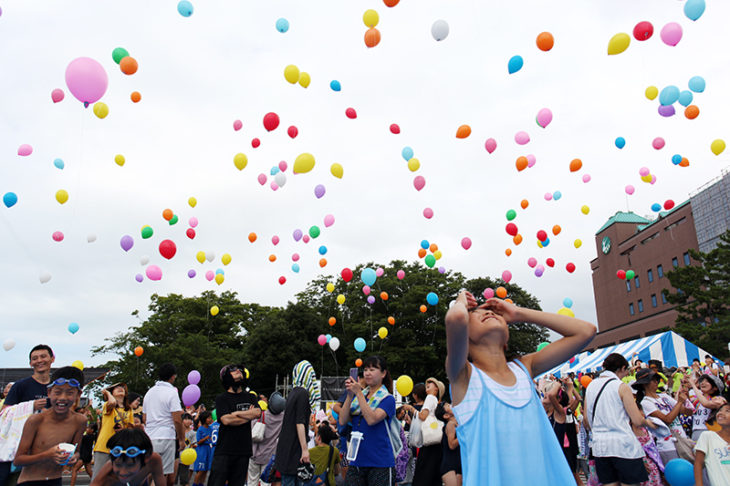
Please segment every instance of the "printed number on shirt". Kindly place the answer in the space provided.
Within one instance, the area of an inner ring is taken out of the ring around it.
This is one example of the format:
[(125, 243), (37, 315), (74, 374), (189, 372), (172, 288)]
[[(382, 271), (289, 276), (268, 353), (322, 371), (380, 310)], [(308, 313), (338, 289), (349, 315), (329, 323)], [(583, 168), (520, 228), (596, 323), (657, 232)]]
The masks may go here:
[(218, 428), (215, 428), (211, 430), (210, 441), (212, 445), (216, 445), (218, 437)]

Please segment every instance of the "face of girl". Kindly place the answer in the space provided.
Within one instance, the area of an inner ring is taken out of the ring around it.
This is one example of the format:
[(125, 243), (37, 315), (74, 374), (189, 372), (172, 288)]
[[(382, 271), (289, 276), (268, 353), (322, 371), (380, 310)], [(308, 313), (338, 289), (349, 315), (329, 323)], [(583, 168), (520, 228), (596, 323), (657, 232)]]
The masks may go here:
[(658, 389), (659, 384), (658, 380), (654, 379), (653, 378), (650, 382), (645, 385), (645, 390), (648, 392), (654, 392)]
[(438, 396), (439, 391), (438, 388), (433, 382), (430, 381), (426, 383), (426, 393), (431, 395)]
[(133, 402), (131, 402), (130, 406), (132, 409), (136, 409), (139, 408), (141, 398), (137, 397)]
[(117, 401), (117, 403), (121, 405), (123, 402), (126, 394), (124, 388), (121, 386), (117, 386), (112, 390), (112, 394)]
[(716, 416), (717, 424), (722, 427), (726, 427), (730, 426), (730, 405), (723, 405), (718, 411)]
[(469, 312), (469, 340), (475, 342), (480, 342), (485, 338), (490, 341), (497, 341), (502, 346), (506, 346), (509, 339), (509, 329), (506, 321), (502, 316), (483, 306), (481, 306)]
[(699, 387), (701, 391), (705, 394), (709, 395), (713, 390), (714, 385), (711, 384), (708, 379), (702, 379), (700, 382)]
[(141, 463), (140, 456), (134, 458), (130, 458), (125, 455), (121, 455), (120, 457), (112, 461), (112, 466), (113, 472), (118, 478), (120, 482), (124, 483), (128, 482), (131, 478), (141, 470)]
[(379, 387), (381, 386), (386, 373), (378, 368), (373, 366), (364, 368), (364, 378), (365, 382), (368, 387)]

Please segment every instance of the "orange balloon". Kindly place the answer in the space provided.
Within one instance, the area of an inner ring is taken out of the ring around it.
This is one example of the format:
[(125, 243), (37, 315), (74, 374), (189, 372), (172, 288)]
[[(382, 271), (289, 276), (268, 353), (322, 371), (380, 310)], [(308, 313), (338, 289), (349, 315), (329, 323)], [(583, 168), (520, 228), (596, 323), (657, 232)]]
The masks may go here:
[(506, 256), (511, 256), (512, 252), (513, 251), (509, 248), (508, 247), (505, 251)]
[(320, 268), (321, 267), (323, 267), (327, 265), (327, 260), (325, 258), (321, 258), (319, 261)]
[(383, 291), (382, 293), (381, 291), (380, 297), (382, 300), (387, 301), (389, 297), (387, 293), (388, 292)]
[(137, 346), (134, 350), (134, 354), (138, 357), (139, 357), (144, 353), (144, 349), (140, 346)]
[(581, 160), (576, 158), (571, 161), (569, 167), (571, 172), (575, 172), (581, 169), (582, 165), (582, 161)]
[(269, 256), (269, 261), (271, 262), (275, 262), (277, 258), (276, 255), (272, 254), (270, 255)]
[(699, 108), (695, 105), (690, 105), (686, 107), (685, 112), (684, 112), (687, 119), (696, 119), (699, 114)]
[(502, 288), (501, 286), (496, 289), (496, 294), (498, 298), (504, 299), (507, 295), (507, 291), (503, 286)]
[(252, 243), (256, 241), (257, 237), (257, 236), (255, 232), (251, 232), (248, 236), (248, 240)]
[(394, 317), (390, 316), (389, 316), (387, 320), (387, 321), (390, 325), (394, 325), (395, 323), (395, 321)]
[(552, 34), (548, 32), (541, 32), (537, 37), (536, 41), (537, 47), (541, 50), (546, 52), (552, 49), (554, 45), (554, 39)]
[(591, 377), (587, 375), (583, 375), (580, 380), (581, 385), (585, 388), (587, 388), (590, 383), (592, 382), (592, 378)]
[(515, 303), (510, 299), (508, 298), (503, 300), (506, 300), (504, 301), (511, 304)]
[(130, 96), (132, 102), (137, 103), (141, 100), (141, 95), (139, 92), (135, 91), (133, 92), (132, 92)]
[(438, 245), (434, 243), (433, 243), (429, 246), (429, 250), (433, 253), (437, 251), (438, 249)]
[(421, 313), (425, 313), (427, 310), (427, 309), (426, 305), (421, 305), (420, 307), (420, 311)]
[(690, 164), (688, 160), (688, 159), (683, 157), (679, 165), (681, 167), (688, 167)]
[(528, 167), (528, 161), (526, 157), (525, 156), (521, 156), (519, 157), (518, 157), (515, 164), (518, 171), (521, 171)]
[(421, 248), (418, 250), (418, 254), (420, 258), (424, 258), (426, 256), (427, 252), (425, 249)]
[(170, 221), (173, 217), (173, 211), (170, 209), (164, 209), (162, 213), (163, 219), (167, 220), (165, 221)]
[(381, 39), (381, 35), (379, 31), (374, 27), (367, 29), (364, 38), (365, 44), (369, 49), (378, 45)]
[(384, 0), (384, 4), (388, 7), (392, 7), (396, 6), (399, 2), (401, 0)]
[(126, 56), (120, 61), (119, 65), (121, 70), (124, 74), (131, 75), (137, 72), (138, 68), (138, 63), (135, 59), (130, 56)]
[(522, 209), (526, 209), (529, 205), (529, 204), (528, 200), (524, 199), (521, 201), (521, 205)]
[(552, 229), (553, 234), (557, 236), (561, 231), (561, 227), (558, 225), (554, 225)]
[(328, 321), (328, 322), (330, 326), (334, 326), (336, 323), (337, 322), (335, 317), (330, 317)]
[(359, 358), (355, 360), (355, 364), (357, 368), (361, 367), (363, 363), (361, 359)]
[(523, 240), (523, 238), (521, 234), (518, 234), (513, 237), (513, 242), (515, 245), (519, 245)]
[(457, 129), (456, 138), (463, 139), (468, 137), (471, 133), (471, 127), (468, 125), (462, 125)]

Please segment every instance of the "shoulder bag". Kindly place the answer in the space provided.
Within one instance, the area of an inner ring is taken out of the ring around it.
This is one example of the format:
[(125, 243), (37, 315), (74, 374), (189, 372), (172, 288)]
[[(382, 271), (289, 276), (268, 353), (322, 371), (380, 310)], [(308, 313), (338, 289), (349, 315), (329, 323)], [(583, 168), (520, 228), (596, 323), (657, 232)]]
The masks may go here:
[(429, 411), (429, 415), (422, 423), (421, 427), (423, 446), (429, 446), (431, 445), (440, 444), (442, 439), (444, 423), (436, 418), (432, 411)]
[(312, 467), (312, 477), (308, 480), (304, 481), (304, 486), (324, 486), (328, 484), (328, 476), (333, 457), (334, 448), (331, 444), (329, 447), (329, 452), (327, 466), (324, 472), (317, 475), (313, 475), (314, 467)]

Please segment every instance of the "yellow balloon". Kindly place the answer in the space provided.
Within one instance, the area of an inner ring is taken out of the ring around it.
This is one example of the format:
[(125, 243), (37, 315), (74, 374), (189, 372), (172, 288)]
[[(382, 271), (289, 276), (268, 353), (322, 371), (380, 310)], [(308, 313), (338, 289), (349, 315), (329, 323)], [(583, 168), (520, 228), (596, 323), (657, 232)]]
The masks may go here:
[(343, 168), (341, 164), (337, 163), (333, 163), (331, 166), (330, 170), (333, 176), (334, 176), (340, 179), (343, 177)]
[(292, 84), (296, 84), (298, 81), (300, 76), (300, 72), (297, 66), (293, 65), (287, 65), (284, 71), (284, 76), (287, 81)]
[(215, 276), (215, 280), (218, 285), (220, 285), (223, 283), (224, 279), (224, 275), (222, 274), (218, 274)]
[(658, 88), (655, 86), (650, 86), (646, 88), (645, 93), (646, 98), (650, 100), (653, 100), (658, 96), (659, 92)]
[(630, 36), (625, 33), (618, 33), (611, 38), (608, 45), (608, 55), (614, 55), (619, 54), (625, 51), (629, 47), (630, 41)]
[(185, 465), (188, 466), (194, 463), (197, 457), (197, 453), (194, 449), (190, 448), (185, 448), (180, 454), (180, 462)]
[(75, 367), (83, 372), (84, 366), (83, 362), (79, 360), (76, 360), (72, 362), (71, 366), (74, 367)]
[(258, 405), (259, 403), (259, 408), (263, 411), (267, 411), (268, 409), (268, 403), (263, 400), (259, 400)]
[(438, 260), (442, 257), (442, 253), (441, 250), (436, 250), (433, 254), (434, 258), (437, 260)]
[(413, 380), (409, 376), (405, 375), (401, 375), (396, 381), (396, 389), (401, 396), (408, 396), (412, 392), (413, 388)]
[(298, 81), (301, 86), (305, 88), (307, 88), (311, 82), (311, 78), (309, 74), (305, 72), (301, 72), (299, 76), (299, 80)]
[(720, 139), (717, 139), (712, 142), (711, 147), (712, 152), (716, 155), (716, 156), (721, 154), (725, 149), (726, 148), (726, 144), (724, 140)]
[(543, 246), (542, 242), (538, 240), (537, 242), (537, 246), (540, 248), (543, 248)]
[(563, 307), (557, 311), (557, 314), (574, 318), (575, 316), (574, 312), (569, 308)]
[(57, 191), (55, 196), (57, 201), (61, 204), (63, 204), (67, 202), (69, 197), (68, 192), (65, 190), (61, 189)]
[(379, 16), (377, 12), (373, 9), (369, 9), (364, 12), (363, 19), (364, 24), (368, 27), (371, 28), (375, 27), (379, 21)]
[(104, 119), (109, 113), (109, 109), (107, 105), (105, 103), (101, 102), (96, 102), (93, 107), (93, 111), (96, 116), (101, 119)]
[(330, 282), (326, 286), (326, 290), (330, 293), (332, 293), (333, 292), (335, 288), (334, 284)]
[(574, 246), (576, 249), (581, 247), (582, 245), (582, 241), (580, 239), (576, 239), (574, 242)]
[(194, 197), (190, 197), (188, 200), (188, 204), (193, 208), (197, 205), (197, 199)]
[(234, 164), (235, 166), (239, 171), (242, 170), (247, 166), (248, 160), (246, 155), (242, 153), (237, 153), (234, 157)]
[(652, 180), (652, 175), (650, 174), (645, 175), (647, 176), (641, 176), (641, 180), (646, 183), (650, 183)]
[(341, 294), (339, 294), (336, 299), (337, 303), (341, 305), (345, 303), (345, 296)]
[(246, 379), (249, 379), (250, 378), (250, 374), (248, 369), (246, 368), (244, 368), (244, 371)]
[(216, 316), (219, 312), (219, 310), (218, 306), (215, 306), (215, 305), (210, 308), (210, 313), (212, 316)]
[(227, 254), (222, 255), (221, 260), (224, 265), (228, 265), (231, 261), (232, 260), (231, 255), (226, 253)]
[(306, 173), (310, 171), (314, 168), (315, 162), (314, 156), (309, 153), (303, 153), (296, 157), (293, 168), (293, 172), (296, 174), (299, 173)]
[(384, 327), (380, 327), (378, 331), (378, 335), (381, 339), (385, 339), (387, 337), (388, 333), (388, 329)]
[(201, 251), (198, 251), (196, 255), (196, 259), (200, 262), (198, 263), (204, 263), (206, 259), (206, 257), (205, 252)]
[(589, 214), (590, 210), (590, 209), (587, 205), (583, 205), (581, 208), (581, 212), (585, 215)]
[(411, 158), (408, 162), (408, 167), (411, 172), (413, 172), (417, 171), (420, 167), (420, 161), (416, 158)]
[(114, 160), (117, 165), (122, 166), (125, 164), (125, 158), (123, 155), (119, 154), (117, 154), (116, 156), (115, 154)]

